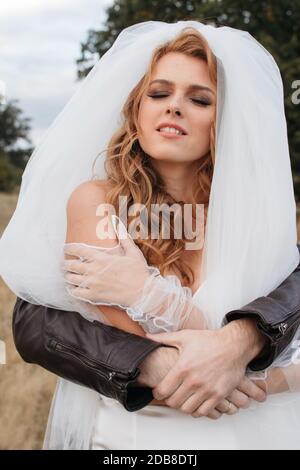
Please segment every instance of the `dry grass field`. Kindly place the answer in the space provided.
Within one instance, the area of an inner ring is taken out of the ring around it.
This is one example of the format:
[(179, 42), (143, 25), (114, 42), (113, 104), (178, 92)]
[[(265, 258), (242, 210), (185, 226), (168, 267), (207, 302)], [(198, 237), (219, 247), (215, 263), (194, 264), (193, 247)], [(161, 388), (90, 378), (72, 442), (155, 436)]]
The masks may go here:
[[(6, 365), (0, 365), (0, 449), (10, 450), (15, 449), (40, 449), (41, 447), (51, 399), (56, 381), (56, 376), (38, 366), (26, 363), (21, 359), (14, 346), (11, 329), (12, 315), (15, 297), (0, 278), (0, 338), (6, 342)], [(17, 194), (10, 195), (0, 194), (0, 235), (7, 224), (15, 208), (17, 200)]]
[[(0, 365), (0, 450), (23, 449), (35, 450), (41, 448), (49, 408), (57, 377), (47, 371), (37, 366), (23, 362), (15, 349), (12, 338), (11, 325), (11, 320), (15, 297), (0, 278), (0, 338), (6, 342), (7, 365)], [(0, 194), (0, 235), (7, 224), (15, 208), (17, 198), (16, 194), (10, 195)], [(300, 214), (299, 212), (298, 227), (298, 240), (300, 240)]]

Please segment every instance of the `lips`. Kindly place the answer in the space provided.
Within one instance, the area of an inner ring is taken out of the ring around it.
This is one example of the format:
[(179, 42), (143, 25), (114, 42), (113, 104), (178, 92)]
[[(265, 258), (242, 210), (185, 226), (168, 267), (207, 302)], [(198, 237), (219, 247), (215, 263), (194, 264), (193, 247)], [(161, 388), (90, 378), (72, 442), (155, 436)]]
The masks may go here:
[(171, 139), (177, 139), (182, 138), (187, 136), (184, 134), (179, 134), (172, 132), (165, 131), (161, 131), (157, 130), (161, 137)]
[(180, 131), (183, 135), (187, 135), (187, 131), (182, 127), (177, 124), (173, 123), (163, 122), (158, 126), (156, 130), (159, 131), (159, 129), (166, 127), (169, 127), (174, 128)]
[(179, 136), (183, 136), (186, 134), (184, 134), (180, 131), (179, 133), (172, 131), (162, 130), (158, 130), (159, 133), (164, 134)]

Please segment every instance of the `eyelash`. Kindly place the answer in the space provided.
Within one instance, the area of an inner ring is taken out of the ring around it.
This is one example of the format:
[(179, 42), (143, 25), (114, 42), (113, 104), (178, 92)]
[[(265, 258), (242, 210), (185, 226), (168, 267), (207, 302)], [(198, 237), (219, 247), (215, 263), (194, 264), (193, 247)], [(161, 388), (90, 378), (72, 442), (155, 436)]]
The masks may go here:
[[(191, 100), (199, 105), (206, 106), (207, 106), (211, 104), (210, 102), (203, 100), (199, 100), (193, 99)], [(154, 98), (154, 99), (167, 97), (169, 95), (148, 95), (149, 97)]]

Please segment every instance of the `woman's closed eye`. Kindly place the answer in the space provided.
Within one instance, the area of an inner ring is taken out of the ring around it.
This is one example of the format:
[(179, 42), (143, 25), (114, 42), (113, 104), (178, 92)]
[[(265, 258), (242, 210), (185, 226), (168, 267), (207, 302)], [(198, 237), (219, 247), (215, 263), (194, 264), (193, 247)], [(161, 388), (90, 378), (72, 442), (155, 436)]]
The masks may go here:
[[(197, 99), (193, 98), (192, 97), (192, 101), (200, 105), (207, 106), (211, 104), (209, 100), (202, 98)], [(168, 96), (170, 95), (164, 94), (156, 94), (154, 95), (147, 95), (150, 97), (155, 99), (159, 98), (163, 98)]]

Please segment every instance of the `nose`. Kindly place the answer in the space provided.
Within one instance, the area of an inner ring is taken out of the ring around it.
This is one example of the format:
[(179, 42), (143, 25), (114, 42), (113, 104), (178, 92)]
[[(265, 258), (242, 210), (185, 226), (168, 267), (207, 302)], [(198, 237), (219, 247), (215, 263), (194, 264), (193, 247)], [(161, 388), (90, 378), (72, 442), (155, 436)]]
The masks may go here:
[(177, 107), (179, 106), (169, 106), (167, 110), (167, 113), (175, 114), (179, 116), (181, 116), (181, 112), (179, 108)]

